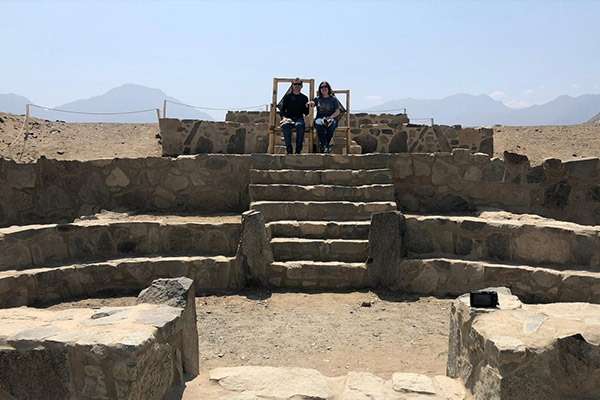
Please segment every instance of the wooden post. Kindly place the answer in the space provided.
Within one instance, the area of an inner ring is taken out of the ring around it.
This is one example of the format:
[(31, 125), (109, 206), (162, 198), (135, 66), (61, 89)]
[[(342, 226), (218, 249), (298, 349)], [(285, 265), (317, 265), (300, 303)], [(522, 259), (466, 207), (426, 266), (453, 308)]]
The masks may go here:
[[(309, 107), (309, 124), (307, 130), (309, 134), (309, 145), (308, 143), (309, 152), (313, 153), (314, 139), (314, 111), (315, 107)], [(309, 83), (309, 101), (315, 97), (315, 80), (310, 78)]]
[(161, 117), (160, 113), (160, 109), (158, 108), (156, 108), (156, 111), (159, 124), (160, 122)]
[(433, 128), (434, 124), (434, 118), (431, 118), (431, 125)]
[(349, 155), (350, 153), (351, 144), (350, 123), (350, 90), (347, 90), (346, 97), (347, 122), (346, 137), (346, 154)]
[(163, 102), (163, 118), (166, 118), (167, 102), (166, 98)]
[(277, 98), (278, 81), (277, 78), (273, 78), (272, 95), (272, 100), (270, 113), (269, 118), (269, 130), (268, 134), (269, 136), (268, 153), (272, 154), (274, 153), (275, 139), (275, 135), (276, 127), (275, 129), (276, 120)]

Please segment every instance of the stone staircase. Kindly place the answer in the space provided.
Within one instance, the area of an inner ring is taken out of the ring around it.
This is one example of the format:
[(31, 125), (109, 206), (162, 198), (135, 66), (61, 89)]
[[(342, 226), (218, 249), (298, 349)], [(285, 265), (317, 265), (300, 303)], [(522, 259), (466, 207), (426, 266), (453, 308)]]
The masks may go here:
[(251, 175), (251, 183), (249, 189), (252, 210), (261, 211), (271, 235), (271, 244), (274, 260), (269, 282), (275, 286), (296, 287), (341, 288), (349, 283), (348, 279), (336, 279), (339, 273), (355, 275), (352, 285), (367, 286), (366, 262), (368, 253), (368, 238), (371, 214), (380, 212), (396, 210), (392, 172), (383, 161), (372, 157), (355, 157), (354, 162), (349, 163), (333, 156), (303, 156), (281, 157), (276, 166), (255, 160)]

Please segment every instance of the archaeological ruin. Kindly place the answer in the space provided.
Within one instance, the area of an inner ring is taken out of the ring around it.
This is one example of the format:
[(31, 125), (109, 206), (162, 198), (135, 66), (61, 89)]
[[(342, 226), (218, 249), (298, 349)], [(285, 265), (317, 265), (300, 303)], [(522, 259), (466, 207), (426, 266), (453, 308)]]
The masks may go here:
[[(282, 155), (279, 135), (269, 131), (269, 112), (229, 112), (225, 122), (161, 119), (159, 128), (164, 157), (70, 161), (41, 158), (32, 164), (0, 159), (0, 385), (0, 399), (182, 399), (191, 380), (203, 378), (214, 388), (198, 395), (206, 399), (294, 399), (579, 400), (600, 399), (600, 159), (575, 160), (546, 159), (541, 165), (531, 165), (526, 155), (505, 152), (504, 158), (493, 157), (493, 138), (491, 129), (411, 124), (406, 115), (349, 114), (348, 141), (336, 138), (337, 154)], [(311, 368), (228, 365), (201, 374), (197, 317), (203, 295), (237, 293), (249, 288), (287, 292), (314, 293), (370, 290), (454, 299), (447, 314), (449, 325), (446, 375), (414, 373), (403, 368), (384, 378), (361, 370), (330, 376)], [(135, 296), (132, 305), (53, 309), (46, 306), (81, 299)], [(489, 308), (471, 306), (469, 294), (484, 290), (497, 293), (499, 305)]]

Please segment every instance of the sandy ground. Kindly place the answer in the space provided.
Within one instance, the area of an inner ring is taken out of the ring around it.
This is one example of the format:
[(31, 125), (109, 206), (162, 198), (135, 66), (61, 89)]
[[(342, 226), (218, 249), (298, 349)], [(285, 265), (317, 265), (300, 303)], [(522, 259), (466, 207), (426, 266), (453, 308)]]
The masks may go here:
[[(31, 161), (43, 156), (48, 158), (82, 160), (105, 158), (125, 158), (155, 156), (161, 155), (157, 124), (77, 123), (52, 122), (34, 118), (25, 132), (29, 133), (24, 141), (20, 133), (24, 117), (10, 114), (0, 113), (0, 156), (15, 159), (25, 162)], [(500, 156), (506, 150), (528, 155), (533, 165), (540, 164), (545, 158), (554, 157), (564, 160), (600, 156), (600, 124), (584, 124), (567, 126), (532, 126), (528, 127), (508, 126), (494, 126), (495, 155)]]
[[(208, 370), (222, 366), (263, 365), (314, 368), (328, 376), (339, 376), (351, 371), (368, 371), (385, 378), (398, 371), (445, 375), (447, 356), (450, 300), (383, 293), (363, 292), (337, 293), (274, 293), (253, 290), (234, 295), (197, 297), (196, 301), (201, 361), (201, 376), (188, 383), (183, 399), (188, 398), (206, 385)], [(55, 309), (130, 305), (135, 303), (134, 297), (91, 299), (59, 304), (49, 307)]]
[(28, 125), (27, 136), (21, 134), (24, 117), (4, 113), (0, 113), (0, 156), (26, 162), (32, 161), (42, 156), (55, 159), (80, 160), (85, 160), (107, 158), (129, 158), (153, 156), (161, 156), (161, 149), (159, 140), (156, 136), (159, 130), (157, 124), (86, 123), (74, 123), (54, 122), (33, 118)]
[(600, 124), (584, 124), (580, 125), (558, 126), (529, 126), (525, 127), (507, 126), (494, 127), (494, 139), (495, 155), (501, 157), (504, 150), (528, 155), (532, 165), (539, 165), (546, 158), (558, 158), (562, 160), (578, 159), (588, 157), (600, 157)]

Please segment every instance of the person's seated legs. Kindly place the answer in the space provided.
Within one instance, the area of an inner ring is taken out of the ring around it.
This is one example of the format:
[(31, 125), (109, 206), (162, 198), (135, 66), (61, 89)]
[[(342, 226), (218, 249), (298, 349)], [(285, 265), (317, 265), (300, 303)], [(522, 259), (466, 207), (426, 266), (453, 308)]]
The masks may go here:
[(305, 125), (304, 118), (301, 118), (295, 121), (296, 133), (296, 154), (301, 154), (303, 146), (305, 127)]
[(321, 152), (325, 152), (326, 151), (328, 142), (326, 140), (327, 134), (327, 130), (324, 125), (324, 119), (322, 118), (317, 118), (315, 121), (315, 127), (317, 131), (318, 138), (320, 147), (319, 151)]
[(287, 123), (285, 123), (281, 125), (281, 129), (283, 134), (286, 147), (287, 154), (291, 154), (293, 153), (292, 142), (292, 130), (293, 124)]
[(331, 145), (331, 141), (333, 137), (338, 124), (337, 120), (333, 119), (332, 118), (330, 123), (327, 127), (326, 125), (325, 143), (326, 153), (331, 153), (332, 150)]

